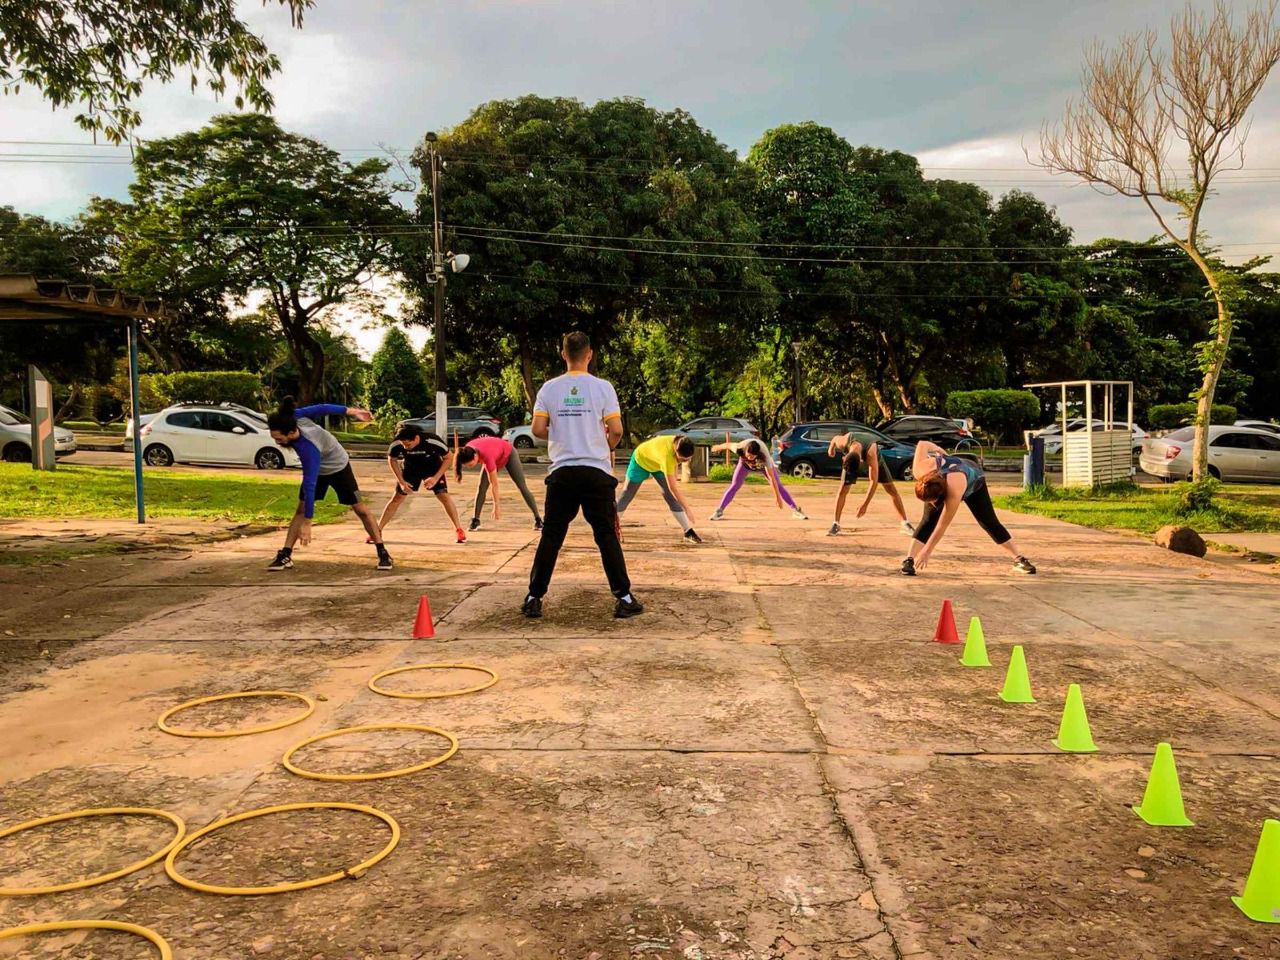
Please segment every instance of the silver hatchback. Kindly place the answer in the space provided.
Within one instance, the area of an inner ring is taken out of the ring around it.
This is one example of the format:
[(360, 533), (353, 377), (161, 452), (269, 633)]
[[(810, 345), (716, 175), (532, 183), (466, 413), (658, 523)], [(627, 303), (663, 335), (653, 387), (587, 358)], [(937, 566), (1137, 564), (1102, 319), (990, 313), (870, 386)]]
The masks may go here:
[[(1225, 481), (1280, 482), (1280, 436), (1265, 430), (1235, 426), (1210, 426), (1209, 431), (1209, 471), (1212, 476)], [(1191, 474), (1194, 427), (1184, 427), (1161, 438), (1152, 438), (1143, 442), (1139, 465), (1145, 473), (1167, 480), (1185, 479)]]

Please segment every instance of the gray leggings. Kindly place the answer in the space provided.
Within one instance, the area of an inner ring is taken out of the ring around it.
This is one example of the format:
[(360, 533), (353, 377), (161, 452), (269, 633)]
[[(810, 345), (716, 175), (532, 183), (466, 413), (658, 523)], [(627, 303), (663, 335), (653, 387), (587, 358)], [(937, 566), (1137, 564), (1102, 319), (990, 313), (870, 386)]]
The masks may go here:
[[(666, 503), (672, 513), (681, 513), (684, 509), (672, 493), (666, 477), (662, 472), (650, 474), (659, 487)], [(626, 485), (617, 502), (617, 512), (622, 515), (642, 485), (643, 481), (635, 481), (628, 477)]]
[[(541, 518), (536, 502), (527, 485), (517, 450), (513, 449), (505, 467), (506, 471), (513, 482), (520, 491), (527, 505), (536, 520)], [(489, 485), (488, 472), (481, 463), (481, 474), (473, 516), (478, 520), (487, 497)]]

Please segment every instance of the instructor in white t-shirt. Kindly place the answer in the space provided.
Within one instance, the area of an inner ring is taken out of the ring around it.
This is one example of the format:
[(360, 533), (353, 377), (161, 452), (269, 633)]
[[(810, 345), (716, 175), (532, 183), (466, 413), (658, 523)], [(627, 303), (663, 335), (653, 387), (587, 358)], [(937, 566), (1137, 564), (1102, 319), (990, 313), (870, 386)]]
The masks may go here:
[(587, 372), (593, 354), (588, 337), (577, 330), (564, 336), (561, 354), (568, 372), (543, 384), (536, 398), (531, 429), (535, 436), (547, 440), (551, 466), (547, 478), (543, 528), (531, 571), (529, 589), (521, 611), (529, 618), (542, 617), (542, 600), (547, 591), (570, 523), (580, 511), (592, 528), (611, 590), (617, 599), (614, 617), (625, 618), (643, 613), (643, 605), (633, 596), (620, 541), (615, 500), (617, 480), (613, 473), (612, 453), (622, 436), (621, 412), (613, 385)]

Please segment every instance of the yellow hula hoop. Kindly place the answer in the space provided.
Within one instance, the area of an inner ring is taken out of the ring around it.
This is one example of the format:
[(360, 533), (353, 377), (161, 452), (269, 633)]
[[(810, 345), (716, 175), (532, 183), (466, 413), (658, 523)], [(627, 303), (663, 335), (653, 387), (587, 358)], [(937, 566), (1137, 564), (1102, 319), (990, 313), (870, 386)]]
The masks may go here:
[[(367, 805), (339, 802), (304, 802), (272, 806), (249, 811), (219, 820), (189, 835), (170, 851), (165, 861), (165, 871), (173, 881), (187, 888), (206, 893), (242, 896), (276, 894), (313, 888), (347, 878), (358, 878), (389, 855), (396, 847), (400, 839), (400, 828), (396, 820), (386, 813)], [(175, 865), (177, 858), (192, 843), (223, 827), (273, 813), (312, 809), (340, 809), (364, 813), (382, 820), (390, 829), (391, 837), (386, 846), (374, 855), (355, 866), (317, 878), (257, 887), (235, 887), (207, 884), (181, 876)]]
[(161, 960), (173, 960), (173, 953), (167, 942), (158, 934), (150, 929), (126, 922), (106, 920), (72, 920), (31, 924), (0, 930), (0, 940), (34, 934), (61, 931), (102, 929), (126, 932), (148, 940), (158, 949)]
[(25, 888), (0, 886), (0, 896), (29, 896), (56, 893), (86, 888), (109, 882), (140, 870), (162, 859), (180, 843), (186, 831), (186, 825), (182, 819), (166, 811), (152, 808), (130, 807), (85, 809), (34, 819), (0, 831), (0, 839), (27, 830), (54, 823), (94, 816), (134, 815), (159, 817), (170, 821), (176, 828), (176, 835), (163, 848), (144, 859), (115, 871), (95, 877), (61, 884)]
[[(368, 688), (375, 693), (390, 697), (408, 699), (430, 699), (457, 696), (478, 692), (488, 688), (497, 683), (499, 678), (495, 671), (485, 667), (462, 663), (430, 663), (399, 667), (384, 671), (371, 678), (368, 682)], [(403, 692), (382, 688), (377, 685), (378, 680), (400, 673), (431, 669), (464, 669), (482, 672), (489, 675), (489, 679), (477, 685), (463, 689), (439, 692)]]
[[(216, 738), (249, 735), (275, 730), (298, 723), (310, 716), (315, 711), (315, 701), (308, 696), (294, 692), (270, 690), (272, 691), (248, 691), (222, 694), (194, 699), (171, 708), (163, 713), (158, 720), (158, 726), (162, 731), (175, 736), (203, 738)], [(243, 729), (224, 731), (202, 730), (173, 727), (168, 724), (168, 719), (177, 712), (203, 704), (233, 699), (252, 697), (277, 697), (292, 698), (303, 701), (306, 705), (306, 710), (298, 715), (284, 720)]]
[[(387, 723), (377, 723), (350, 727), (326, 732), (307, 739), (290, 748), (283, 756), (282, 763), (292, 773), (310, 779), (335, 782), (355, 782), (385, 779), (419, 772), (440, 764), (452, 757), (459, 749), (458, 739), (449, 732), (428, 726), (413, 724)], [(392, 770), (369, 773), (327, 773), (306, 770), (295, 765), (290, 759), (294, 753), (316, 742), (345, 734), (380, 730), (411, 730), (433, 734), (446, 738), (450, 743), (449, 748), (442, 754), (422, 763)]]

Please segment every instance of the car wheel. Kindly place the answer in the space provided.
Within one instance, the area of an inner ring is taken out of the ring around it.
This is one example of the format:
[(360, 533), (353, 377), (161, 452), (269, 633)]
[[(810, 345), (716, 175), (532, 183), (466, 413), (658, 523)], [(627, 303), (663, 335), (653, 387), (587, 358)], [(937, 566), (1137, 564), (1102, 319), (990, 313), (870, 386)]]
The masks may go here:
[(513, 442), (514, 447), (521, 449), (532, 449), (534, 446), (534, 441), (530, 436), (521, 434), (517, 436)]
[(491, 430), (485, 427), (481, 427), (476, 429), (472, 435), (472, 439), (487, 437), (492, 437), (497, 435)]
[(285, 466), (285, 460), (280, 451), (270, 448), (263, 448), (256, 454), (254, 462), (257, 469), (283, 469)]
[(913, 463), (907, 462), (904, 467), (901, 475), (901, 479), (906, 482), (914, 482)]
[(791, 476), (799, 478), (811, 479), (816, 477), (816, 470), (814, 464), (810, 461), (806, 459), (801, 459), (794, 462), (791, 466), (789, 472)]
[(144, 461), (150, 466), (157, 467), (166, 467), (174, 464), (174, 456), (172, 452), (167, 446), (158, 443), (150, 445), (144, 449), (143, 456)]
[(1221, 472), (1215, 465), (1208, 465), (1208, 471), (1210, 476), (1220, 481), (1222, 480)]
[(26, 463), (31, 462), (32, 456), (30, 447), (24, 444), (15, 442), (6, 446), (3, 451), (3, 461), (13, 463)]

